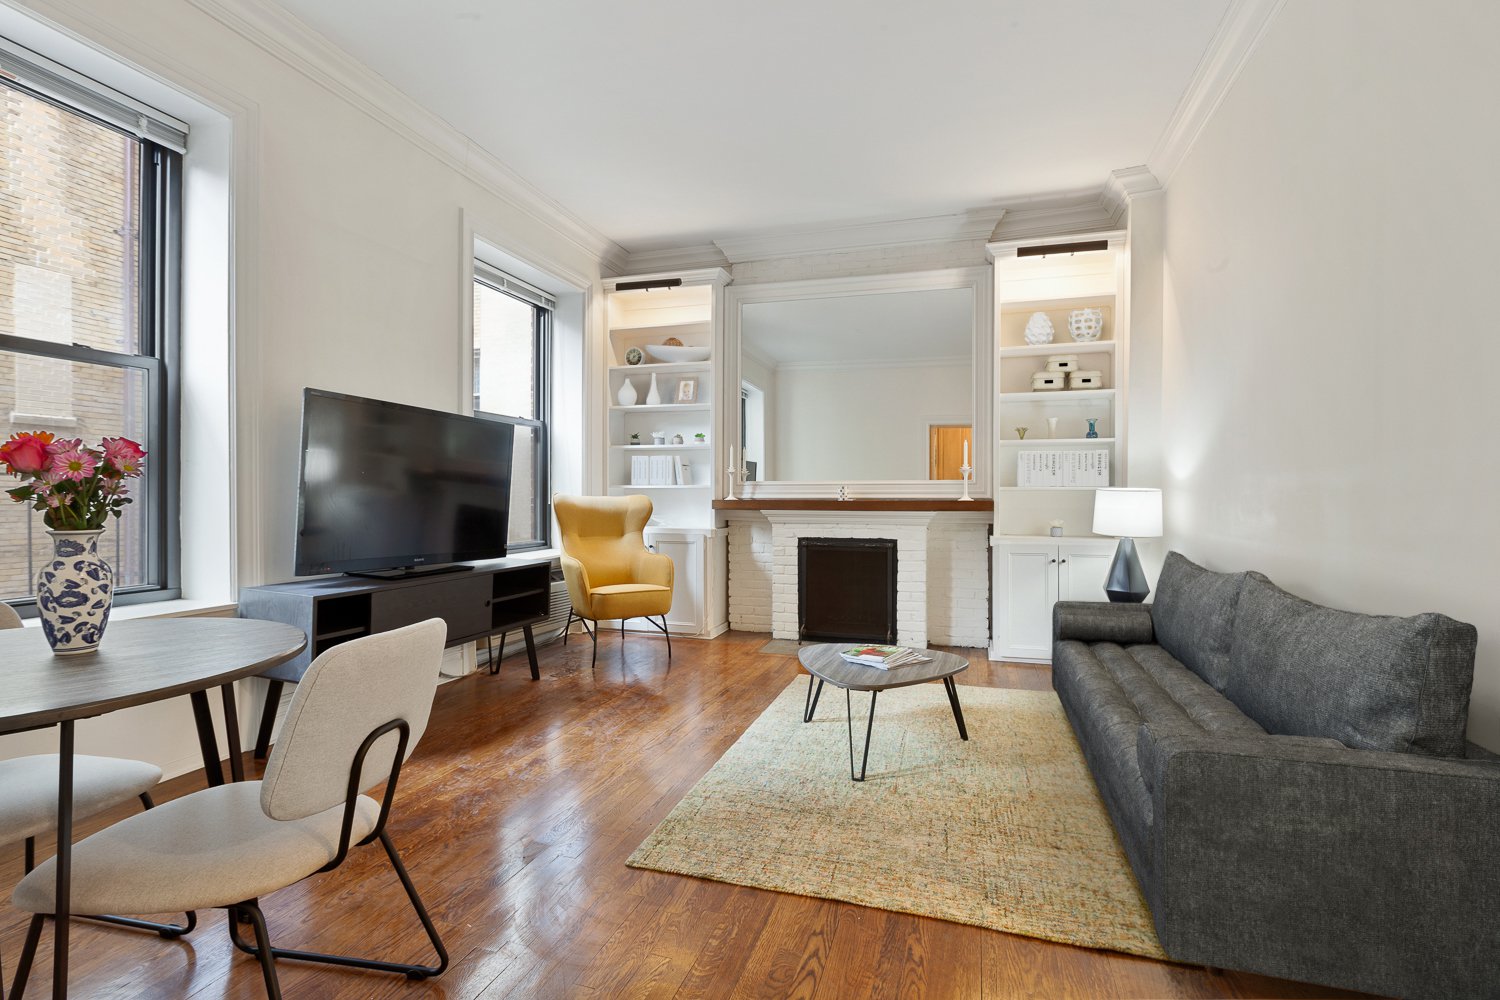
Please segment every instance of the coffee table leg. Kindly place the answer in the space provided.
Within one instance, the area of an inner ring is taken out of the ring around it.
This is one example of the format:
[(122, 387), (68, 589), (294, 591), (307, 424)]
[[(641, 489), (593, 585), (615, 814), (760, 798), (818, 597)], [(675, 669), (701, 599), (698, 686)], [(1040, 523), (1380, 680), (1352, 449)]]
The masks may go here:
[(943, 682), (946, 690), (961, 739), (965, 741), (969, 740), (964, 719), (956, 691), (956, 685), (952, 677), (944, 677)]
[(872, 690), (870, 708), (863, 756), (858, 774), (854, 773), (854, 741), (852, 725), (852, 698), (850, 690), (846, 688), (846, 705), (849, 733), (849, 741), (851, 776), (852, 780), (861, 782), (865, 780), (876, 702), (878, 691)]
[(808, 694), (805, 699), (804, 714), (804, 723), (810, 722), (814, 715), (819, 697), (823, 688), (823, 680), (810, 673)]

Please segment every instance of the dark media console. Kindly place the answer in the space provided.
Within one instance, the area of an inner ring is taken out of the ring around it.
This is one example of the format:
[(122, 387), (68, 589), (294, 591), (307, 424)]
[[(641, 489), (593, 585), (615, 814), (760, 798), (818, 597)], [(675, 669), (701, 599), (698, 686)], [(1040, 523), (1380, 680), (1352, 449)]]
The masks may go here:
[(395, 629), (437, 616), (447, 622), (447, 646), (460, 645), (519, 628), (524, 632), (532, 680), (540, 679), (531, 627), (548, 617), (551, 576), (549, 560), (505, 559), (466, 565), (467, 573), (417, 575), (396, 579), (331, 577), (245, 588), (239, 593), (239, 617), (283, 622), (301, 628), (310, 639), (304, 652), (261, 675), (271, 682), (256, 744), (256, 757), (265, 757), (284, 684), (298, 682), (316, 656), (342, 642)]

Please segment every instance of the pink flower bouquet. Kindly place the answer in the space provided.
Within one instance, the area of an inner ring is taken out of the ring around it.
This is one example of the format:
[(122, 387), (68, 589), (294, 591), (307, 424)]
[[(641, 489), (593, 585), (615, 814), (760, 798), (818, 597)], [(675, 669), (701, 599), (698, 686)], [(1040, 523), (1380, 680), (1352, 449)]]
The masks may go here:
[(46, 432), (15, 433), (0, 446), (0, 462), (7, 472), (25, 481), (23, 485), (6, 491), (11, 498), (43, 512), (46, 527), (60, 531), (100, 530), (111, 514), (117, 518), (129, 502), (129, 480), (141, 476), (146, 453), (139, 444), (124, 437), (104, 438), (96, 449), (85, 447), (81, 439), (59, 439)]

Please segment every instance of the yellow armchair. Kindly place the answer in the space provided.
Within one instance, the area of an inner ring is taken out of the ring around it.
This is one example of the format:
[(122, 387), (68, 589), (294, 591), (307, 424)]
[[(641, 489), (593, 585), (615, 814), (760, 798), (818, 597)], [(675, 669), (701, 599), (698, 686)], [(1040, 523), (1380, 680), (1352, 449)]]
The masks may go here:
[[(642, 533), (652, 513), (652, 503), (646, 496), (608, 497), (555, 496), (552, 504), (561, 533), (561, 563), (571, 600), (568, 628), (576, 616), (594, 641), (594, 663), (597, 659), (598, 622), (619, 619), (623, 630), (627, 618), (645, 618), (666, 635), (669, 660), (671, 655), (670, 638), (665, 619), (673, 601), (674, 567), (671, 558), (647, 550)], [(660, 625), (651, 619), (660, 616)]]

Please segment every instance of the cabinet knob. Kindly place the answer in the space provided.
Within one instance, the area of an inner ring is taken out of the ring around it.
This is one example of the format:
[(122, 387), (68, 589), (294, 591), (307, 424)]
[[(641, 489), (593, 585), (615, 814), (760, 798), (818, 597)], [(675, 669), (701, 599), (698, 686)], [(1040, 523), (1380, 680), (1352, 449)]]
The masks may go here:
[(1060, 560), (1061, 564), (1066, 564), (1067, 560), (1065, 558)]
[(1055, 564), (1059, 561), (1058, 560), (1054, 558), (1050, 560), (1050, 564)]

